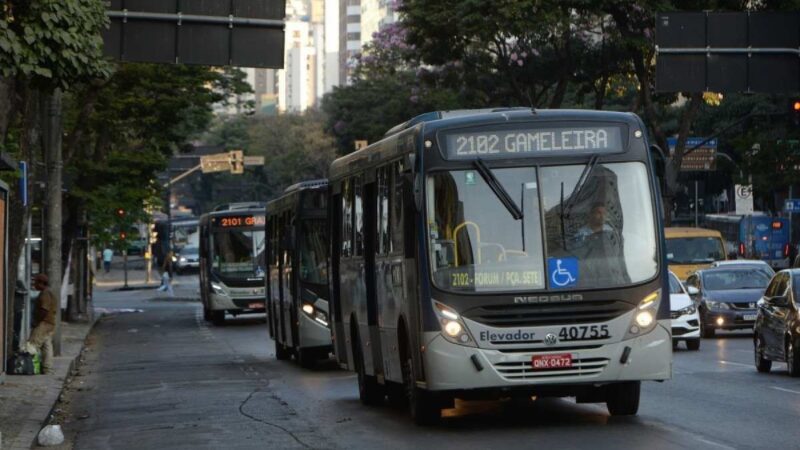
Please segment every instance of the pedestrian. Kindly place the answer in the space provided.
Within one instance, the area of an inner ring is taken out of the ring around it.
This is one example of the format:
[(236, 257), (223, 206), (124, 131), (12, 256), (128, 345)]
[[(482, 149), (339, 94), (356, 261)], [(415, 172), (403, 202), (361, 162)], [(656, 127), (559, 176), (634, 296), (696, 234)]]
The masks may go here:
[(168, 252), (165, 257), (164, 262), (162, 266), (161, 285), (157, 290), (161, 292), (167, 291), (169, 297), (174, 297), (174, 293), (171, 282), (171, 275), (172, 271), (173, 257), (172, 252)]
[(42, 373), (47, 374), (52, 373), (53, 367), (53, 349), (52, 338), (55, 330), (56, 322), (56, 314), (58, 314), (60, 308), (56, 298), (49, 288), (49, 280), (47, 275), (40, 273), (35, 276), (34, 281), (34, 288), (40, 292), (37, 300), (34, 317), (35, 325), (30, 337), (28, 343), (36, 348), (40, 355), (42, 363)]
[(113, 252), (114, 251), (107, 247), (103, 250), (102, 254), (105, 273), (109, 273), (111, 268), (111, 264), (113, 257)]

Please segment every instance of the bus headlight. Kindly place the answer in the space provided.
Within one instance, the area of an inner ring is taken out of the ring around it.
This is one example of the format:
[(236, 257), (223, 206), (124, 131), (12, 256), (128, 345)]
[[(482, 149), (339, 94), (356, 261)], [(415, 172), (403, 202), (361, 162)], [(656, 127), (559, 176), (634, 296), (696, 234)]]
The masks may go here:
[(328, 317), (327, 312), (322, 309), (314, 304), (308, 303), (304, 303), (301, 309), (309, 318), (326, 327), (330, 326), (329, 325)]
[(434, 309), (440, 324), (443, 337), (449, 342), (461, 345), (476, 347), (476, 344), (467, 330), (459, 314), (451, 308), (434, 300)]
[(213, 293), (214, 293), (218, 295), (226, 295), (224, 288), (216, 283), (212, 282), (211, 286)]
[(624, 339), (628, 339), (645, 334), (652, 330), (655, 326), (656, 322), (656, 316), (661, 298), (661, 289), (653, 292), (642, 299), (637, 307), (634, 311), (634, 316)]

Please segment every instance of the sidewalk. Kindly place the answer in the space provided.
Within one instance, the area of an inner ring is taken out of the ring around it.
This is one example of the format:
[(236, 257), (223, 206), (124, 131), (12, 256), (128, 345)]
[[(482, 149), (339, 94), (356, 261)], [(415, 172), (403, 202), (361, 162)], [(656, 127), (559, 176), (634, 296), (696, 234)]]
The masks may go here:
[[(29, 449), (35, 445), (36, 437), (41, 428), (48, 420), (68, 377), (82, 350), (94, 323), (72, 323), (62, 322), (62, 355), (55, 358), (54, 373), (49, 375), (26, 376), (20, 375), (6, 375), (5, 383), (0, 385), (0, 450), (14, 450)], [(113, 292), (123, 287), (124, 271), (115, 267), (109, 274), (101, 273), (97, 277), (94, 290), (94, 302), (125, 294)], [(151, 275), (151, 283), (145, 283), (145, 271), (140, 268), (128, 272), (128, 286), (135, 288), (157, 287), (159, 283), (158, 274), (154, 271)], [(95, 310), (95, 320), (99, 319), (103, 312)]]

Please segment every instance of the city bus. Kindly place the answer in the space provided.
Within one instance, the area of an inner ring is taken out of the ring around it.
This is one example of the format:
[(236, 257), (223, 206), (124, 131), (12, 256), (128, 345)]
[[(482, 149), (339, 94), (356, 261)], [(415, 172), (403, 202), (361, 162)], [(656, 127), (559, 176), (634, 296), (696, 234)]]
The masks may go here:
[(335, 355), (340, 366), (357, 373), (359, 396), (364, 405), (390, 400), (407, 404), (414, 423), (423, 424), (438, 421), (443, 408), (452, 408), (455, 400), (574, 396), (578, 402), (605, 402), (611, 415), (632, 415), (638, 412), (641, 381), (670, 379), (672, 354), (669, 297), (659, 190), (644, 124), (636, 115), (626, 113), (515, 108), (427, 113), (389, 130), (383, 139), (331, 163), (329, 176), (331, 239), (331, 301)]
[(201, 217), (199, 228), (199, 248), (200, 264), (199, 271), (200, 289), (204, 318), (217, 326), (225, 324), (226, 312), (234, 315), (265, 312), (265, 293), (264, 286), (265, 264), (265, 211), (263, 207), (239, 208), (233, 203), (229, 208), (207, 213)]
[(706, 228), (718, 230), (729, 244), (733, 246), (730, 253), (736, 253), (740, 258), (749, 259), (760, 259), (776, 269), (783, 269), (790, 267), (790, 240), (789, 219), (781, 217), (772, 217), (762, 212), (756, 212), (747, 215), (735, 214), (709, 214), (705, 216), (705, 224)]
[(266, 285), (269, 334), (274, 339), (277, 359), (284, 360), (294, 356), (303, 367), (313, 366), (317, 360), (328, 358), (332, 348), (329, 320), (328, 260), (327, 180), (314, 180), (298, 183), (286, 189), (284, 195), (267, 204), (267, 270)]

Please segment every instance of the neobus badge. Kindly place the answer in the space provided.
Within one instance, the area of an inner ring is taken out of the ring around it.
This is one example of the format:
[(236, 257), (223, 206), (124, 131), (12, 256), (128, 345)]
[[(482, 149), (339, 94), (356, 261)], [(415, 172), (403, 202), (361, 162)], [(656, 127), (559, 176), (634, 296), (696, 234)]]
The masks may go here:
[(597, 152), (610, 153), (623, 151), (620, 128), (615, 126), (606, 127), (584, 127), (549, 129), (532, 129), (492, 130), (476, 132), (448, 134), (445, 139), (445, 152), (448, 159), (460, 159), (476, 157), (499, 157), (535, 155), (546, 153), (587, 152)]
[(582, 301), (584, 297), (580, 294), (564, 294), (562, 295), (553, 295), (531, 296), (520, 296), (514, 297), (514, 304), (530, 304), (551, 303), (575, 301)]

